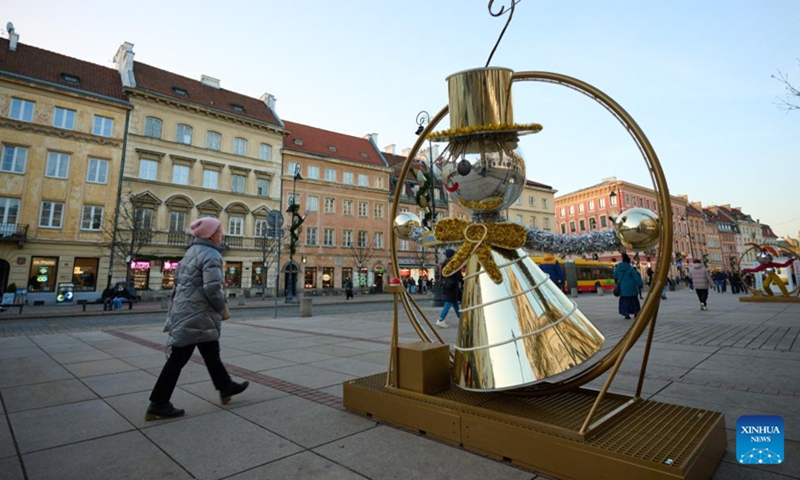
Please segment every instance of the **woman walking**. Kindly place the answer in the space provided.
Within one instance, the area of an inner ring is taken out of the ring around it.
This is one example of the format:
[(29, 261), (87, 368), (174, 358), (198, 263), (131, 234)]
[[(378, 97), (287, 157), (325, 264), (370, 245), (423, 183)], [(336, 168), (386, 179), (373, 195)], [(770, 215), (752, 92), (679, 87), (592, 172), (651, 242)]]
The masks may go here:
[[(445, 320), (449, 311), (452, 307), (458, 319), (460, 320), (460, 315), (459, 302), (460, 304), (459, 294), (463, 280), (463, 276), (460, 269), (451, 275), (442, 279), (442, 290), (443, 308), (435, 325), (441, 328), (446, 328), (449, 326)], [(445, 253), (447, 259), (439, 268), (443, 269), (451, 259), (456, 252), (452, 249), (447, 249)]]
[(643, 286), (643, 281), (638, 271), (630, 265), (630, 258), (626, 253), (622, 253), (622, 260), (617, 266), (613, 275), (616, 284), (620, 286), (619, 307), (619, 314), (624, 316), (625, 319), (631, 319), (631, 314), (635, 318), (638, 314), (640, 310), (639, 294), (640, 290)]
[(183, 409), (176, 408), (169, 402), (182, 370), (197, 347), (202, 356), (215, 387), (220, 393), (221, 402), (226, 405), (232, 396), (242, 392), (250, 385), (247, 381), (240, 383), (232, 381), (221, 361), (219, 343), (221, 322), (228, 319), (229, 315), (223, 292), (222, 258), (221, 254), (223, 235), (220, 222), (214, 218), (202, 218), (191, 223), (190, 230), (195, 239), (180, 262), (175, 278), (175, 285), (164, 331), (169, 332), (167, 346), (171, 348), (171, 352), (150, 396), (150, 404), (145, 417), (146, 421), (181, 416), (185, 413)]
[(707, 310), (707, 301), (709, 289), (714, 282), (712, 277), (706, 268), (699, 259), (695, 259), (692, 269), (690, 271), (690, 277), (696, 293), (701, 305), (700, 310)]

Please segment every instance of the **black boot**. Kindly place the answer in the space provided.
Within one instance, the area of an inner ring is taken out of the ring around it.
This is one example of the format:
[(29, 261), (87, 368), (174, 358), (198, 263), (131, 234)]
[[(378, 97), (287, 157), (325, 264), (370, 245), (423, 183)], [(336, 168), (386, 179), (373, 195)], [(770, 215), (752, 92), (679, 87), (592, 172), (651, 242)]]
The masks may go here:
[(249, 386), (249, 382), (245, 381), (241, 383), (231, 381), (230, 385), (227, 388), (220, 390), (220, 394), (221, 402), (224, 405), (228, 404), (233, 396), (243, 392)]
[(182, 409), (176, 408), (170, 403), (162, 404), (156, 404), (151, 402), (147, 409), (145, 417), (145, 421), (152, 421), (161, 418), (170, 418), (183, 416), (186, 412)]

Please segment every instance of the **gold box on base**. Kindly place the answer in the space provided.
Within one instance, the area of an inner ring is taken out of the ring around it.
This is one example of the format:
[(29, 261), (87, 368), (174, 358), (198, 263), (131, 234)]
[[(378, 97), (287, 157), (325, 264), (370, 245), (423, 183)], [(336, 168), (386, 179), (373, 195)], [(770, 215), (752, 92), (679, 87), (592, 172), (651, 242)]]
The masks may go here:
[(397, 347), (398, 367), (398, 388), (426, 394), (433, 394), (450, 388), (449, 353), (449, 346), (427, 342), (416, 342), (408, 344), (402, 344)]

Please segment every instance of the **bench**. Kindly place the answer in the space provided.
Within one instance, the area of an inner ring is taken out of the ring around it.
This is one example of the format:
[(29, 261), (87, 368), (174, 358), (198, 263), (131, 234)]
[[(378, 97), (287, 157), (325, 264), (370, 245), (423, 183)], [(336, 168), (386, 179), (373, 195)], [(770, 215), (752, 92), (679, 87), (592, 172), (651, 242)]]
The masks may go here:
[[(82, 306), (82, 309), (85, 313), (87, 304), (97, 304), (105, 306), (102, 299), (98, 300), (94, 300), (92, 301), (84, 299), (79, 299), (75, 304)], [(123, 302), (128, 304), (128, 309), (132, 311), (133, 305), (136, 301), (131, 299), (124, 299)], [(114, 310), (109, 310), (112, 311)]]
[(2, 312), (8, 309), (13, 308), (18, 308), (19, 310), (18, 314), (21, 314), (24, 306), (25, 306), (25, 303), (17, 303), (15, 304), (0, 304), (0, 312)]

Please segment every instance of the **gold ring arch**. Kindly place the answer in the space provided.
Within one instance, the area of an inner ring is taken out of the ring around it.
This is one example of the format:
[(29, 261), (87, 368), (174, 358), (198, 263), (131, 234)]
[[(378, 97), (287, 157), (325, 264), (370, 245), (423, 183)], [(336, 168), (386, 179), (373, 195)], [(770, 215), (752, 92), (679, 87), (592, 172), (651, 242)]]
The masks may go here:
[[(557, 73), (539, 71), (515, 72), (511, 82), (532, 81), (550, 83), (570, 88), (589, 97), (603, 106), (617, 119), (631, 136), (639, 149), (650, 173), (657, 199), (659, 216), (661, 224), (658, 259), (652, 291), (660, 292), (666, 284), (670, 263), (673, 231), (671, 202), (666, 179), (653, 147), (641, 129), (631, 116), (609, 96), (591, 85), (578, 79)], [(619, 341), (601, 357), (580, 372), (556, 382), (537, 385), (507, 392), (514, 395), (544, 395), (575, 389), (593, 380), (613, 368), (612, 373), (606, 381), (599, 397), (582, 430), (585, 431), (599, 401), (610, 385), (626, 354), (640, 337), (648, 325), (650, 326), (636, 396), (640, 394), (660, 302), (660, 295), (648, 295), (637, 318)], [(402, 187), (411, 165), (426, 137), (448, 112), (446, 105), (428, 124), (411, 149), (400, 173), (392, 204), (390, 218), (396, 217)], [(402, 303), (410, 321), (422, 341), (433, 342), (423, 325), (427, 326), (439, 343), (444, 343), (413, 297), (406, 292), (401, 292)], [(399, 272), (394, 233), (390, 241), (393, 277), (399, 278)]]

